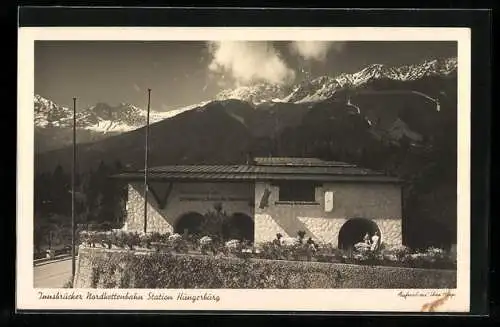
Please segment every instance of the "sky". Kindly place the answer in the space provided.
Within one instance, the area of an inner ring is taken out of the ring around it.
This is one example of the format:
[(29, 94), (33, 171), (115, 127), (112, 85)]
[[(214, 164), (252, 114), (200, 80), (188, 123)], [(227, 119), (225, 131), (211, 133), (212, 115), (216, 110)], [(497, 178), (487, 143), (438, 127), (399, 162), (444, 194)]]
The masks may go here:
[(35, 93), (64, 106), (72, 106), (72, 98), (77, 96), (79, 108), (85, 108), (100, 102), (116, 105), (120, 103), (129, 103), (143, 108), (147, 108), (147, 88), (151, 89), (151, 109), (159, 111), (167, 111), (209, 100), (222, 90), (256, 82), (268, 82), (278, 84), (289, 84), (297, 82), (306, 76), (337, 75), (341, 73), (354, 73), (371, 64), (383, 64), (391, 66), (420, 63), (425, 60), (457, 56), (457, 42), (430, 41), (409, 42), (405, 41), (307, 42), (265, 42), (233, 41), (218, 42), (196, 41), (35, 41)]

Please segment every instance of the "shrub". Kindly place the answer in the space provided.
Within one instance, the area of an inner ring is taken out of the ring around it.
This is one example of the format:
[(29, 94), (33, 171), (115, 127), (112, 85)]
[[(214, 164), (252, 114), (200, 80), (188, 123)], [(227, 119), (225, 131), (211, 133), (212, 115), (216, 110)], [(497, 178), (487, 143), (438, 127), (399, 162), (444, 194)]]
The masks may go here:
[(434, 247), (429, 247), (426, 251), (427, 254), (432, 257), (439, 258), (440, 258), (444, 257), (445, 253), (446, 252), (442, 249)]
[(283, 237), (281, 238), (280, 239), (280, 244), (283, 246), (294, 246), (300, 244), (300, 240), (297, 238), (287, 237)]
[(152, 243), (160, 243), (164, 246), (156, 246), (158, 250), (162, 249), (169, 252), (182, 253), (187, 253), (190, 247), (194, 249), (199, 247), (201, 254), (207, 254), (211, 251), (214, 255), (221, 256), (229, 255), (245, 259), (258, 258), (275, 260), (314, 261), (336, 263), (349, 263), (367, 265), (395, 266), (421, 268), (456, 269), (456, 259), (451, 252), (447, 252), (441, 249), (433, 247), (417, 252), (403, 245), (387, 247), (384, 243), (377, 251), (373, 251), (362, 243), (358, 244), (354, 249), (344, 250), (336, 248), (331, 244), (315, 243), (311, 238), (306, 242), (301, 241), (301, 232), (298, 238), (282, 237), (279, 233), (274, 241), (261, 243), (258, 247), (254, 248), (251, 244), (243, 243), (235, 239), (223, 243), (215, 236), (205, 236), (197, 240), (191, 234), (186, 238), (179, 234), (161, 233), (155, 232), (146, 234), (126, 231), (119, 229), (115, 229), (106, 232), (100, 231), (81, 231), (78, 236), (81, 243), (94, 248), (97, 243), (107, 248), (116, 247), (132, 250), (139, 246), (150, 248)]
[(128, 248), (132, 250), (141, 244), (141, 238), (139, 233), (135, 232), (130, 232), (118, 230), (113, 234), (115, 242), (114, 244), (119, 247), (124, 248)]
[(113, 227), (111, 223), (107, 222), (103, 222), (98, 226), (99, 230), (104, 231), (110, 231), (112, 228)]
[(323, 262), (343, 262), (344, 260), (343, 255), (343, 251), (339, 249), (334, 247), (331, 243), (325, 244), (321, 243), (316, 245), (316, 251), (314, 251), (314, 258), (316, 261)]
[(117, 230), (113, 231), (113, 244), (118, 247), (124, 248), (126, 246), (127, 242), (126, 237), (127, 239), (128, 233), (128, 232), (120, 230)]
[(139, 233), (135, 232), (127, 233), (125, 233), (125, 243), (131, 250), (135, 247), (139, 245), (140, 245), (140, 237)]
[(139, 238), (139, 243), (141, 247), (150, 248), (151, 248), (152, 238), (152, 233), (146, 233), (142, 232), (138, 234)]
[(188, 247), (187, 240), (184, 239), (181, 234), (176, 233), (171, 235), (170, 235), (167, 240), (168, 245), (169, 245), (174, 252), (180, 253), (184, 253), (188, 251)]
[[(152, 245), (152, 243), (164, 243), (164, 244), (168, 243), (168, 240), (171, 235), (168, 232), (163, 234), (158, 232), (148, 232), (146, 233), (142, 232), (138, 234), (139, 240), (139, 244), (143, 247), (150, 249)], [(133, 244), (136, 245), (138, 244)]]
[(206, 254), (207, 252), (211, 250), (213, 251), (213, 248), (214, 246), (212, 238), (208, 236), (205, 236), (201, 238), (199, 242), (200, 244), (200, 250), (202, 254)]
[(355, 248), (356, 252), (359, 252), (359, 254), (366, 254), (369, 250), (370, 252), (370, 245), (366, 243), (362, 242), (361, 242), (354, 244), (354, 250)]
[(88, 242), (88, 231), (84, 230), (83, 230), (78, 233), (78, 239), (81, 245)]
[(305, 236), (306, 234), (306, 232), (301, 230), (302, 231), (298, 231), (297, 236), (300, 243), (302, 244)]
[(256, 256), (256, 255), (251, 247), (247, 244), (245, 244), (239, 241), (239, 240), (234, 239), (225, 243), (225, 249), (224, 253), (227, 254), (241, 258), (246, 260)]
[(241, 252), (242, 248), (242, 245), (240, 241), (235, 239), (228, 241), (225, 243), (225, 247), (228, 249), (229, 253), (234, 253)]
[(272, 288), (276, 289), (295, 288), (442, 288), (454, 288), (456, 281), (456, 273), (448, 271), (422, 270), (386, 267), (361, 267), (352, 265), (266, 260), (243, 260), (239, 258), (218, 258), (214, 256), (200, 256), (155, 252), (149, 252), (139, 255), (129, 251), (110, 251), (102, 249), (85, 249), (79, 258), (80, 269), (87, 269), (90, 274), (83, 274), (77, 285), (81, 288), (116, 288), (184, 288), (188, 289), (203, 288), (207, 289), (218, 288)]
[(192, 234), (188, 234), (186, 240), (187, 244), (188, 242), (189, 248), (190, 248), (194, 250), (198, 248), (198, 240), (196, 236), (197, 235)]
[(73, 280), (71, 277), (65, 284), (64, 282), (63, 288), (73, 288)]
[(79, 239), (80, 239), (82, 243), (87, 244), (92, 247), (95, 247), (96, 244), (102, 242), (104, 238), (103, 237), (102, 232), (94, 231), (82, 231), (81, 230)]
[(99, 238), (102, 245), (107, 247), (107, 248), (111, 249), (113, 242), (113, 232), (111, 231), (107, 231), (105, 232), (98, 232), (98, 233), (100, 236), (100, 238)]
[(431, 247), (426, 250), (427, 251), (414, 253), (409, 256), (410, 265), (413, 267), (429, 268), (433, 268), (456, 269), (456, 261), (451, 255), (446, 253), (443, 249), (435, 248), (436, 247)]
[(79, 240), (80, 244), (87, 245), (94, 248), (96, 244), (101, 244), (103, 247), (110, 248), (114, 246), (121, 248), (127, 248), (131, 250), (140, 246), (147, 248), (151, 248), (151, 243), (163, 243), (179, 251), (184, 251), (186, 247), (186, 241), (178, 234), (170, 235), (170, 233), (164, 233), (164, 234), (157, 232), (140, 233), (133, 231), (126, 231), (119, 229), (113, 229), (109, 231), (81, 231), (79, 234)]
[(276, 242), (272, 241), (274, 242), (265, 242), (260, 245), (259, 257), (262, 258), (266, 259), (277, 260), (282, 259), (283, 255), (283, 252), (281, 246), (277, 245)]
[(387, 247), (389, 248), (384, 248), (380, 251), (382, 256), (384, 260), (404, 262), (408, 260), (410, 253), (411, 255), (411, 250), (407, 246), (401, 245), (397, 245), (399, 246)]
[(141, 243), (145, 238), (140, 234), (136, 232), (129, 232), (117, 229), (105, 232), (89, 232), (90, 235), (94, 235), (95, 239), (104, 246), (110, 248), (114, 245), (116, 247), (133, 249), (141, 244)]
[(279, 245), (275, 242), (266, 242), (261, 244), (259, 249), (259, 253), (253, 256), (266, 259), (277, 260), (309, 261), (311, 260), (315, 252), (312, 247), (308, 244), (300, 244), (298, 240), (294, 239), (295, 241), (290, 244), (286, 244), (286, 241), (283, 245)]
[[(93, 279), (91, 287), (110, 288), (118, 287), (149, 288), (253, 288), (305, 288), (317, 282), (317, 280), (301, 277), (308, 273), (321, 274), (325, 279), (323, 288), (335, 284), (335, 278), (336, 274), (332, 273), (333, 267), (317, 266), (309, 267), (300, 262), (282, 264), (272, 261), (258, 261), (244, 260), (237, 258), (227, 258), (223, 259), (210, 256), (177, 255), (169, 253), (152, 253), (147, 255), (135, 256), (115, 253), (110, 256), (104, 255), (93, 259)], [(118, 266), (122, 262), (122, 267)]]

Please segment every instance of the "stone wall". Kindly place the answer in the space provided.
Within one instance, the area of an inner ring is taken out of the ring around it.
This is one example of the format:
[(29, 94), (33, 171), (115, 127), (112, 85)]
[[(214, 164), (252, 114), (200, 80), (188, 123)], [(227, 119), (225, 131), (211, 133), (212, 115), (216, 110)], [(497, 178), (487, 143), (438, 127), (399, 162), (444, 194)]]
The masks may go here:
[(377, 224), (380, 230), (381, 234), (381, 241), (386, 244), (393, 245), (402, 245), (402, 223), (401, 219), (374, 219), (373, 221)]
[[(382, 288), (387, 289), (451, 289), (456, 288), (456, 271), (375, 266), (311, 262), (251, 259), (247, 261), (235, 258), (216, 258), (212, 256), (175, 255), (165, 255), (161, 253), (91, 248), (80, 248), (74, 283), (74, 288), (125, 288), (129, 289), (140, 288), (205, 288), (282, 288), (297, 289), (304, 288), (317, 289), (321, 288), (368, 289)], [(144, 270), (144, 261), (149, 263), (145, 266), (153, 267), (154, 271), (150, 269)], [(261, 283), (263, 273), (269, 282)]]
[[(177, 221), (182, 215), (191, 212), (196, 212), (202, 215), (211, 210), (213, 210), (216, 203), (220, 203), (227, 214), (242, 213), (247, 215), (253, 219), (253, 214), (254, 186), (250, 183), (174, 183), (166, 204), (164, 208), (160, 207), (151, 191), (152, 188), (161, 186), (152, 185), (148, 194), (148, 220), (147, 231), (172, 232)], [(142, 183), (131, 183), (128, 189), (128, 195), (126, 223), (126, 229), (133, 231), (142, 231), (144, 226), (144, 198), (143, 194), (144, 190)]]
[[(129, 184), (128, 189), (128, 198), (126, 210), (125, 229), (132, 231), (143, 231), (144, 225), (144, 189), (141, 185)], [(161, 210), (159, 210), (152, 195), (149, 192), (148, 197), (147, 215), (148, 219), (148, 231), (157, 231), (163, 233), (173, 231), (173, 227)]]
[[(306, 237), (311, 237), (316, 240), (338, 246), (338, 232), (346, 221), (350, 218), (366, 218), (376, 222), (381, 232), (381, 240), (387, 244), (401, 244), (402, 240), (401, 220), (402, 216), (401, 191), (399, 186), (392, 184), (358, 183), (347, 183), (325, 184), (315, 189), (315, 201), (307, 204), (302, 203), (284, 202), (279, 202), (279, 187), (266, 182), (257, 182), (255, 189), (255, 243), (273, 240), (276, 234), (280, 233), (285, 236), (296, 237), (298, 230), (306, 231)], [(333, 211), (325, 212), (325, 194), (328, 190), (334, 193)], [(268, 207), (260, 208), (260, 201), (266, 189), (271, 192), (268, 199)]]

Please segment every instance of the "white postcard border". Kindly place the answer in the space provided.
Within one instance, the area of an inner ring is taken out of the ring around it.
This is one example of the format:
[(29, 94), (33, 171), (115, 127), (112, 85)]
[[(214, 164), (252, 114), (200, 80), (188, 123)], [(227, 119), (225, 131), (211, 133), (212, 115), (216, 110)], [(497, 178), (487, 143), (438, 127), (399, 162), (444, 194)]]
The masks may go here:
[[(243, 35), (246, 40), (267, 40), (392, 41), (458, 41), (458, 152), (457, 175), (458, 179), (457, 196), (457, 288), (449, 291), (455, 294), (438, 309), (443, 312), (468, 312), (470, 305), (470, 102), (470, 30), (466, 28), (307, 28), (300, 27), (287, 28), (239, 28), (127, 27), (23, 27), (18, 29), (18, 126), (17, 223), (16, 303), (17, 310), (65, 309), (90, 310), (271, 310), (298, 311), (378, 311), (418, 312), (425, 303), (432, 302), (436, 298), (412, 296), (406, 298), (399, 296), (399, 292), (430, 294), (433, 290), (351, 289), (262, 290), (169, 290), (113, 289), (109, 290), (59, 289), (33, 289), (33, 206), (34, 154), (34, 40), (241, 40)], [(105, 292), (109, 294), (141, 294), (146, 300), (149, 292), (168, 295), (176, 298), (179, 292), (190, 294), (211, 294), (219, 297), (219, 301), (204, 301), (118, 300), (114, 301), (86, 299), (88, 292), (98, 295)], [(58, 291), (81, 294), (82, 300), (55, 300), (39, 299), (40, 291), (54, 293)], [(69, 99), (78, 95), (68, 95)]]

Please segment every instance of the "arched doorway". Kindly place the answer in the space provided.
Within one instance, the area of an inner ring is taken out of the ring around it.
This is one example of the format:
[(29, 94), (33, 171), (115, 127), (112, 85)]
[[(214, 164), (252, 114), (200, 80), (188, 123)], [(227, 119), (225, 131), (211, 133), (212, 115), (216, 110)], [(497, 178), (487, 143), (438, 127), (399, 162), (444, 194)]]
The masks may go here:
[(232, 239), (247, 240), (253, 243), (254, 239), (254, 222), (251, 217), (245, 214), (241, 213), (235, 213), (229, 217), (224, 227), (224, 237), (227, 239)]
[[(371, 238), (374, 234), (378, 232), (380, 236), (380, 231), (376, 223), (369, 219), (365, 218), (352, 218), (343, 224), (339, 232), (338, 237), (338, 248), (343, 249), (348, 249), (353, 247), (357, 243), (363, 241), (363, 238), (367, 232)], [(383, 240), (380, 238), (379, 243)]]
[(174, 232), (183, 235), (186, 229), (189, 234), (196, 234), (194, 235), (200, 234), (201, 230), (200, 229), (204, 217), (200, 213), (194, 212), (188, 212), (179, 217), (174, 227)]

